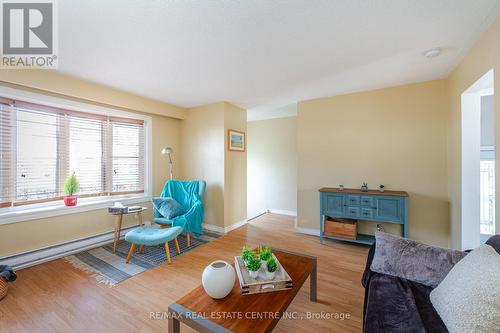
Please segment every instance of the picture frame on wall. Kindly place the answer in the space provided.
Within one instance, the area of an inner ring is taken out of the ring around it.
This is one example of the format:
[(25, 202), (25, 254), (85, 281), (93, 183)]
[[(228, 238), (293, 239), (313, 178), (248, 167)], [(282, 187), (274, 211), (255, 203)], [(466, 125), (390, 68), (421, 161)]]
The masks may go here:
[(228, 132), (228, 150), (232, 151), (245, 152), (246, 148), (246, 136), (245, 132), (241, 132), (236, 130), (229, 129)]

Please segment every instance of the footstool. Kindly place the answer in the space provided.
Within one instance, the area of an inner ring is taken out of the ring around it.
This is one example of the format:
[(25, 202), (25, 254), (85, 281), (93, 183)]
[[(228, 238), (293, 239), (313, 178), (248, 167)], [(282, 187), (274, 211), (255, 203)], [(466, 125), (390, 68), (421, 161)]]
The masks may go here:
[(178, 254), (180, 254), (180, 248), (177, 240), (177, 236), (182, 233), (182, 228), (178, 226), (163, 229), (147, 227), (142, 226), (130, 231), (125, 235), (125, 240), (131, 243), (131, 247), (127, 256), (126, 263), (129, 263), (133, 253), (136, 245), (139, 245), (141, 249), (143, 245), (144, 246), (154, 246), (164, 244), (168, 262), (170, 265), (171, 260), (168, 243), (169, 241), (174, 240), (175, 244)]

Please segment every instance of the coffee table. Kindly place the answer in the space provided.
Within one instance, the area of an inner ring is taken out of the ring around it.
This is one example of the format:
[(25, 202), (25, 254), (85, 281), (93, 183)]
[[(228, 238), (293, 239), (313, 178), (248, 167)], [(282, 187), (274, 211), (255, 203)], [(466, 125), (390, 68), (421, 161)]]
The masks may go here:
[(317, 258), (312, 256), (273, 248), (273, 252), (288, 273), (293, 282), (293, 288), (289, 290), (247, 295), (242, 295), (240, 289), (237, 276), (233, 289), (226, 298), (217, 300), (209, 297), (205, 292), (201, 284), (196, 288), (168, 307), (169, 333), (175, 333), (180, 332), (180, 322), (200, 332), (271, 332), (306, 280), (310, 276), (310, 300), (316, 303), (317, 295)]

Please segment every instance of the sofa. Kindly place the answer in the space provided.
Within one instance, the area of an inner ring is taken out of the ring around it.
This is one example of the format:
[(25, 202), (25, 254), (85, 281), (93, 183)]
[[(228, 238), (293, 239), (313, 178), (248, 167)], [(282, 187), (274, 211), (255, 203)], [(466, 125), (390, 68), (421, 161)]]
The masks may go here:
[[(378, 273), (371, 270), (376, 248), (376, 242), (370, 248), (366, 265), (362, 280), (362, 284), (365, 289), (364, 312), (363, 331), (367, 333), (380, 332), (403, 332), (407, 333), (418, 332), (448, 332), (447, 328), (434, 308), (430, 300), (430, 293), (434, 287), (418, 282), (387, 274)], [(486, 243), (494, 248), (496, 252), (500, 255), (500, 235), (496, 235), (489, 238)], [(443, 263), (442, 267), (447, 267), (447, 263)], [(439, 255), (436, 260), (443, 260)], [(443, 249), (441, 251), (453, 251)], [(441, 263), (436, 262), (438, 267)], [(446, 275), (446, 271), (441, 274)], [(422, 270), (426, 269), (423, 265)]]

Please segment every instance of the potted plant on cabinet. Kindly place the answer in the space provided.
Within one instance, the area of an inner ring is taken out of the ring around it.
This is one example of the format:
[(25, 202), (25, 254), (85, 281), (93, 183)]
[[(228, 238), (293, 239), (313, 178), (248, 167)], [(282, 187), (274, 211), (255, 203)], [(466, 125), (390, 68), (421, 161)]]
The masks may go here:
[(74, 194), (78, 192), (80, 187), (77, 179), (74, 172), (65, 180), (64, 185), (64, 192), (65, 196), (64, 198), (64, 202), (66, 206), (76, 206), (78, 197)]
[(382, 192), (386, 191), (385, 190), (385, 185), (380, 185), (379, 187), (379, 191)]
[(248, 261), (247, 266), (249, 273), (250, 278), (254, 279), (257, 278), (258, 274), (258, 270), (259, 271), (261, 267), (261, 263), (260, 259), (256, 256), (254, 256)]
[(267, 269), (266, 272), (266, 278), (269, 280), (273, 280), (275, 276), (276, 270), (277, 272), (278, 265), (275, 259), (271, 256), (266, 262)]

